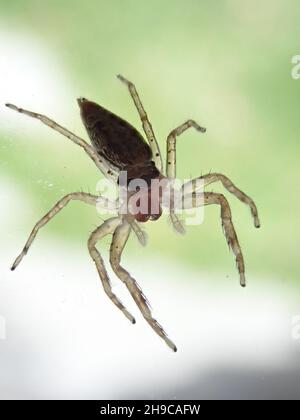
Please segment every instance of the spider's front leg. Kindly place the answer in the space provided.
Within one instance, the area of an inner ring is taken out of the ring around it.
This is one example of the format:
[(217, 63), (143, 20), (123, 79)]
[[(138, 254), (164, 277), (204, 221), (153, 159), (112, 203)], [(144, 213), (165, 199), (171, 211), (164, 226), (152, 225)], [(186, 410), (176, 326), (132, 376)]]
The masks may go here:
[(221, 217), (223, 230), (227, 241), (228, 245), (233, 252), (236, 258), (236, 263), (239, 274), (240, 279), (240, 283), (242, 287), (246, 287), (245, 273), (245, 269), (244, 260), (242, 252), (232, 221), (231, 212), (229, 204), (226, 198), (222, 194), (210, 192), (198, 193), (194, 193), (184, 196), (184, 201), (188, 202), (193, 207), (205, 206), (215, 204), (219, 205), (221, 209)]
[(116, 295), (112, 291), (110, 281), (107, 272), (105, 268), (104, 262), (99, 252), (96, 247), (96, 243), (101, 239), (107, 235), (113, 233), (116, 229), (122, 222), (122, 217), (115, 217), (107, 220), (100, 226), (95, 229), (90, 236), (88, 242), (88, 246), (89, 252), (95, 264), (100, 278), (105, 292), (109, 298), (124, 314), (132, 323), (136, 323), (134, 317), (130, 314), (122, 303)]
[(126, 243), (130, 234), (131, 228), (129, 224), (125, 219), (122, 224), (117, 225), (113, 235), (113, 239), (110, 250), (110, 262), (113, 269), (116, 274), (127, 287), (143, 316), (156, 333), (158, 334), (173, 351), (178, 351), (175, 345), (167, 336), (161, 325), (153, 318), (146, 298), (136, 281), (120, 264), (121, 256)]

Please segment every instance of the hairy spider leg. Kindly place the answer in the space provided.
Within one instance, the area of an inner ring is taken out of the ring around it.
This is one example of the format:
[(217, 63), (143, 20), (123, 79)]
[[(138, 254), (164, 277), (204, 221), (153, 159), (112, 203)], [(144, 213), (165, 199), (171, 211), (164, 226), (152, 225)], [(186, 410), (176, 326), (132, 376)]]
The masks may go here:
[(245, 273), (245, 269), (244, 260), (241, 248), (233, 225), (232, 220), (231, 210), (228, 202), (224, 195), (217, 193), (209, 192), (199, 193), (193, 192), (195, 193), (184, 195), (184, 201), (191, 204), (191, 207), (197, 207), (210, 205), (215, 204), (219, 205), (221, 210), (221, 218), (223, 230), (225, 237), (229, 247), (233, 252), (236, 258), (236, 263), (239, 274), (240, 280), (240, 284), (242, 287), (246, 287)]
[(12, 271), (18, 266), (22, 259), (27, 253), (35, 238), (39, 230), (51, 220), (60, 211), (72, 200), (78, 200), (91, 205), (95, 205), (99, 197), (88, 193), (80, 192), (74, 192), (66, 195), (59, 200), (34, 226), (26, 243), (22, 251), (15, 260), (11, 268)]
[(131, 294), (135, 302), (139, 308), (144, 318), (152, 328), (165, 342), (173, 351), (177, 351), (175, 344), (170, 340), (162, 327), (152, 316), (150, 308), (147, 300), (141, 289), (135, 279), (122, 267), (120, 263), (123, 250), (130, 234), (131, 228), (128, 222), (124, 220), (122, 224), (118, 224), (113, 234), (113, 238), (110, 249), (110, 263), (113, 269), (116, 274), (126, 286)]
[(224, 188), (245, 204), (249, 206), (254, 222), (255, 227), (258, 228), (260, 227), (260, 222), (259, 220), (257, 208), (253, 200), (247, 195), (234, 185), (230, 179), (224, 175), (219, 173), (211, 173), (209, 174), (203, 175), (192, 180), (186, 183), (182, 187), (182, 192), (185, 194), (189, 194), (197, 191), (197, 187), (199, 186), (198, 180), (201, 180), (203, 182), (199, 185), (203, 186), (203, 187), (212, 183), (220, 181), (223, 184)]
[(99, 252), (96, 247), (96, 243), (100, 240), (107, 235), (112, 234), (116, 229), (122, 222), (122, 217), (115, 217), (107, 220), (101, 225), (94, 230), (90, 236), (88, 242), (88, 246), (89, 252), (95, 264), (100, 278), (105, 292), (109, 298), (124, 314), (134, 325), (135, 319), (128, 311), (123, 304), (119, 299), (112, 291), (110, 281), (105, 267), (104, 262)]
[(99, 157), (92, 146), (88, 144), (85, 140), (74, 134), (51, 119), (44, 115), (23, 109), (16, 106), (12, 104), (6, 104), (7, 107), (18, 112), (36, 119), (40, 120), (44, 124), (63, 135), (79, 146), (82, 147), (89, 157), (93, 160), (96, 165), (100, 170), (106, 177), (112, 179), (115, 183), (118, 177), (118, 173), (114, 167), (102, 157)]
[(118, 74), (118, 79), (127, 85), (131, 96), (133, 100), (142, 122), (143, 129), (147, 138), (152, 151), (153, 159), (156, 167), (161, 174), (163, 171), (163, 166), (161, 154), (158, 143), (155, 136), (152, 126), (149, 120), (145, 110), (143, 106), (134, 84), (122, 76)]
[[(170, 132), (167, 138), (167, 154), (166, 169), (167, 177), (170, 179), (175, 179), (176, 175), (176, 137), (180, 135), (190, 127), (194, 127), (198, 131), (203, 133), (207, 130), (202, 127), (192, 120), (188, 120)], [(170, 206), (170, 218), (173, 226), (176, 231), (180, 233), (184, 233), (185, 231), (183, 224), (175, 213), (174, 206)]]

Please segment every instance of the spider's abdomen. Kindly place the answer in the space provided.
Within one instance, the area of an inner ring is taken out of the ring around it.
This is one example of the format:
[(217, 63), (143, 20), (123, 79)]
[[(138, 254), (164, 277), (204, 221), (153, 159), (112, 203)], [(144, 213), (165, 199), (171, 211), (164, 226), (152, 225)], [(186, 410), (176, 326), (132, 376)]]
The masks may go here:
[(93, 146), (97, 153), (119, 169), (122, 170), (129, 166), (139, 165), (151, 161), (152, 155), (151, 149), (142, 136), (135, 128), (126, 121), (97, 104), (80, 97), (78, 100), (81, 112), (81, 117), (89, 136)]

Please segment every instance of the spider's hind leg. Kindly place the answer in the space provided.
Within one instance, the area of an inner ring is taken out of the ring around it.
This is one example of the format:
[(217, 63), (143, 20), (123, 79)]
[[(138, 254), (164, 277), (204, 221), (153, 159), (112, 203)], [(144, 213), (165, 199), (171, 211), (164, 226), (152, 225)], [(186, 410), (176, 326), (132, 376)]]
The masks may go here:
[(116, 172), (114, 167), (107, 161), (105, 159), (98, 156), (93, 147), (84, 140), (57, 123), (53, 120), (44, 115), (21, 108), (12, 104), (7, 103), (6, 106), (11, 109), (20, 113), (36, 119), (41, 121), (45, 125), (58, 132), (76, 144), (83, 148), (87, 155), (90, 157), (105, 176), (115, 181), (117, 180), (118, 175)]
[(158, 143), (155, 136), (152, 126), (149, 120), (146, 112), (143, 106), (134, 84), (122, 76), (118, 74), (117, 78), (127, 86), (131, 96), (133, 100), (142, 122), (143, 129), (144, 131), (152, 151), (153, 156), (153, 160), (158, 170), (162, 173), (163, 169), (162, 159), (161, 154)]
[(126, 220), (122, 224), (118, 225), (113, 234), (113, 239), (110, 250), (110, 262), (113, 269), (116, 274), (127, 287), (143, 316), (156, 333), (158, 334), (173, 351), (178, 351), (175, 345), (167, 336), (161, 325), (153, 318), (147, 300), (135, 279), (120, 265), (121, 255), (130, 234), (131, 228)]

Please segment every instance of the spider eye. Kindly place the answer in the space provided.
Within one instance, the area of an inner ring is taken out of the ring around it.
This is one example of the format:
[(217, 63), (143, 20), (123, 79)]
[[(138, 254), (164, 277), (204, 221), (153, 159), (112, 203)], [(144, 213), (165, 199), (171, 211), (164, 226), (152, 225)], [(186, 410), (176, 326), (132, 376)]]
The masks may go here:
[(87, 101), (87, 99), (83, 97), (78, 98), (77, 100), (79, 104)]

